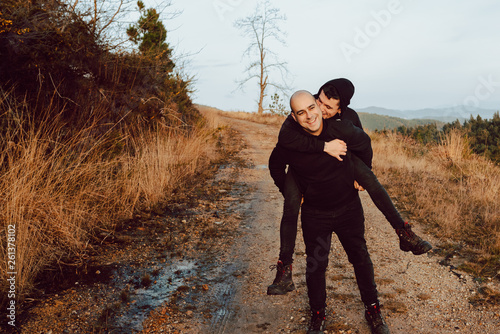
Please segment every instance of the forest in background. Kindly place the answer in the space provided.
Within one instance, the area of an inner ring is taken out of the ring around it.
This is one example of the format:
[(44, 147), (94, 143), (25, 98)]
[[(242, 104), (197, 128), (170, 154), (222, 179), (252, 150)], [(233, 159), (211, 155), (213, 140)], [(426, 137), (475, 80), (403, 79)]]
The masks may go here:
[(391, 116), (362, 112), (358, 112), (361, 121), (364, 129), (371, 131), (380, 130), (393, 130), (397, 128), (402, 126), (409, 127), (413, 127), (422, 125), (432, 124), (436, 124), (437, 128), (441, 128), (446, 123), (430, 119), (405, 119)]
[[(497, 164), (500, 164), (500, 113), (496, 112), (492, 119), (482, 119), (479, 115), (475, 118), (471, 116), (469, 120), (466, 120), (463, 124), (457, 120), (453, 122), (444, 124), (441, 129), (434, 123), (410, 127), (403, 125), (398, 127), (393, 131), (406, 137), (409, 137), (424, 145), (431, 144), (437, 144), (441, 142), (453, 131), (459, 131), (466, 141), (472, 152), (476, 154), (481, 155)], [(383, 133), (388, 131), (377, 131)]]

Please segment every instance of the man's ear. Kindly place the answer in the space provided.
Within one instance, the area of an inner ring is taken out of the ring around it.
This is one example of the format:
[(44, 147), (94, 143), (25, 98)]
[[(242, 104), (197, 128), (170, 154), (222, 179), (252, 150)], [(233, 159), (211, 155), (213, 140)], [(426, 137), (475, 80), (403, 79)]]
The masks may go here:
[(291, 114), (294, 120), (297, 122), (297, 120), (294, 112), (292, 111), (291, 110)]

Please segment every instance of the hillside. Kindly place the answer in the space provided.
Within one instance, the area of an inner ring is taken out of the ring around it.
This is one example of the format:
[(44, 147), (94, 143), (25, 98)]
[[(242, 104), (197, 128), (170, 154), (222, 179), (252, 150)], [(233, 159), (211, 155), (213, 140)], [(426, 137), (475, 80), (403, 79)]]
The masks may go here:
[(432, 119), (404, 119), (402, 118), (375, 114), (363, 112), (358, 112), (364, 129), (372, 131), (377, 130), (384, 130), (382, 129), (390, 130), (395, 129), (400, 126), (412, 127), (420, 125), (432, 124), (435, 123), (439, 129), (446, 123)]
[(447, 123), (448, 122), (452, 122), (458, 119), (461, 123), (462, 122), (470, 118), (471, 116), (475, 118), (478, 115), (485, 119), (491, 119), (498, 109), (483, 109), (460, 105), (457, 106), (444, 108), (429, 108), (414, 110), (400, 110), (377, 107), (355, 108), (358, 113), (364, 113), (382, 115), (400, 118), (403, 119), (429, 119), (436, 120)]

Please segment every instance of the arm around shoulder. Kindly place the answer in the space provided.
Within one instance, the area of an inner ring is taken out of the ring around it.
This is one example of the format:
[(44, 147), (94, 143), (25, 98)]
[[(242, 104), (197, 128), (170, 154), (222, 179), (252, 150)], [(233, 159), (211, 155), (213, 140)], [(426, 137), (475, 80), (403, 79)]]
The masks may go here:
[(291, 151), (308, 152), (314, 153), (323, 152), (325, 147), (325, 142), (313, 136), (307, 134), (295, 121), (291, 115), (287, 117), (280, 130), (278, 138), (278, 144), (283, 147)]

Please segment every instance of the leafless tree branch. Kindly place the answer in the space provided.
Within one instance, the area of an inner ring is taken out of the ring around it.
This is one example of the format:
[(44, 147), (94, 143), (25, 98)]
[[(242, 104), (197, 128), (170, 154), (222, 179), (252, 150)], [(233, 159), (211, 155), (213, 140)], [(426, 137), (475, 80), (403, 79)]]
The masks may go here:
[[(288, 72), (286, 67), (287, 63), (279, 60), (277, 54), (273, 52), (269, 49), (268, 44), (272, 39), (283, 45), (286, 45), (285, 40), (286, 33), (281, 30), (280, 25), (287, 18), (280, 14), (279, 8), (272, 8), (269, 0), (266, 0), (258, 4), (253, 14), (245, 18), (240, 19), (235, 22), (235, 27), (241, 31), (242, 35), (247, 37), (251, 40), (247, 48), (243, 53), (243, 57), (252, 57), (257, 54), (257, 60), (251, 62), (245, 71), (248, 74), (245, 79), (239, 80), (238, 89), (242, 89), (245, 84), (251, 80), (257, 78), (259, 85), (258, 113), (262, 114), (264, 110), (263, 103), (266, 96), (266, 90), (268, 86), (278, 88), (286, 94), (287, 87), (285, 77)], [(285, 84), (280, 84), (270, 79), (271, 75), (276, 71), (280, 72), (281, 79)]]

